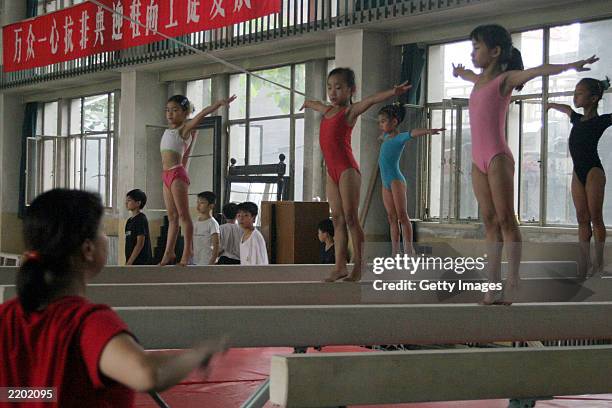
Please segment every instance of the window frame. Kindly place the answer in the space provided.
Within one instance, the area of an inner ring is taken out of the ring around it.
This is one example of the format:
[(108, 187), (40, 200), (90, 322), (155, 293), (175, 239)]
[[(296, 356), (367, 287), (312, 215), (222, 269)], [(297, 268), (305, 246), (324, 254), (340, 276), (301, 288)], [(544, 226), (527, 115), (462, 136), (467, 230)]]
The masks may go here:
[[(109, 209), (114, 208), (116, 197), (116, 183), (118, 116), (118, 111), (120, 94), (117, 90), (113, 91), (78, 96), (73, 98), (57, 99), (39, 102), (37, 115), (40, 119), (34, 137), (28, 137), (26, 146), (25, 189), (26, 206), (29, 206), (33, 199), (44, 192), (44, 163), (48, 160), (45, 156), (44, 143), (53, 140), (53, 184), (51, 188), (65, 187), (85, 190), (84, 170), (86, 165), (85, 148), (85, 141), (89, 138), (103, 139), (99, 135), (105, 135), (106, 142), (105, 173), (106, 179), (104, 187), (104, 208)], [(87, 98), (105, 95), (108, 106), (106, 121), (107, 131), (84, 131), (84, 100)], [(45, 106), (54, 102), (58, 103), (56, 122), (57, 135), (45, 135)], [(79, 133), (71, 133), (73, 103), (74, 99), (79, 101), (80, 116)], [(74, 186), (71, 180), (73, 165), (77, 157), (73, 148), (78, 138), (80, 142), (80, 162), (78, 170), (74, 165)], [(31, 162), (35, 163), (36, 169), (29, 168)], [(33, 143), (34, 149), (29, 148)]]
[[(252, 118), (250, 114), (251, 84), (251, 76), (246, 74), (246, 102), (244, 118), (236, 119), (228, 119), (228, 136), (225, 147), (227, 154), (227, 164), (232, 158), (230, 155), (231, 137), (231, 130), (232, 126), (244, 126), (245, 142), (244, 148), (245, 150), (244, 165), (252, 165), (249, 161), (250, 141), (250, 124), (281, 119), (289, 119), (289, 139), (290, 159), (288, 165), (290, 181), (289, 194), (290, 199), (293, 200), (295, 196), (295, 180), (296, 140), (296, 121), (305, 118), (305, 113), (298, 111), (295, 104), (297, 87), (296, 84), (296, 66), (301, 65), (305, 66), (305, 62), (295, 62), (295, 63), (271, 66), (252, 71), (255, 73), (278, 68), (290, 67), (290, 81), (291, 85), (296, 91), (290, 92), (290, 105), (288, 114), (265, 116)], [(236, 73), (231, 75), (240, 75), (244, 73)], [(260, 164), (276, 164), (274, 163), (257, 163)]]

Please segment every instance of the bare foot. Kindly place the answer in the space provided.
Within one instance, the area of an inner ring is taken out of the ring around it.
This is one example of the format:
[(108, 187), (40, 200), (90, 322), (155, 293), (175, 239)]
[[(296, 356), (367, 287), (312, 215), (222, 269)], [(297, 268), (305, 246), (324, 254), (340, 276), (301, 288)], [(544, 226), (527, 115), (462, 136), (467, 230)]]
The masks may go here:
[(603, 267), (599, 266), (595, 264), (592, 264), (590, 269), (588, 273), (587, 272), (585, 278), (590, 278), (595, 276), (598, 275), (604, 275), (604, 272)]
[(181, 258), (181, 260), (178, 264), (178, 266), (180, 266), (184, 267), (190, 264), (194, 264), (193, 263), (191, 258), (194, 256), (190, 253), (186, 252), (184, 252)]
[(343, 282), (358, 282), (361, 280), (362, 274), (363, 263), (361, 262), (355, 262), (353, 269), (349, 275), (345, 278), (344, 277)]
[(509, 275), (506, 279), (505, 285), (503, 289), (502, 290), (502, 294), (504, 289), (506, 289), (509, 291), (516, 292), (519, 290), (520, 286), (520, 277), (511, 275)]
[(480, 305), (501, 305), (508, 306), (512, 304), (512, 302), (504, 299), (505, 295), (505, 287), (500, 291), (491, 291), (487, 292), (482, 300), (477, 303)]
[(495, 295), (489, 296), (489, 293), (487, 293), (484, 298), (480, 301), (478, 303), (479, 305), (483, 305), (487, 306), (492, 305), (501, 305), (508, 306), (512, 304), (512, 302), (504, 300), (500, 297), (498, 297)]
[(164, 254), (163, 258), (162, 259), (158, 265), (161, 266), (173, 265), (176, 261), (176, 255), (172, 254)]
[(581, 280), (584, 280), (591, 276), (592, 276), (592, 266), (590, 265), (586, 262), (580, 262), (578, 263), (577, 274), (577, 278)]
[(323, 282), (335, 282), (344, 278), (347, 277), (348, 273), (345, 269), (341, 270), (334, 269), (331, 273), (330, 276), (323, 280)]

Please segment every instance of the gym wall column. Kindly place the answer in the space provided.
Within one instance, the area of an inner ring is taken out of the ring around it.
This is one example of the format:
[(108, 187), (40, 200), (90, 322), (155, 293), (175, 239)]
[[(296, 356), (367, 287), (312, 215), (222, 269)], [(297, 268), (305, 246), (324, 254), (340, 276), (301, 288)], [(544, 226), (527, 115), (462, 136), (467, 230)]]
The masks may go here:
[[(220, 213), (222, 209), (222, 202), (225, 191), (225, 178), (229, 164), (228, 152), (229, 140), (228, 128), (229, 112), (229, 107), (222, 107), (216, 111), (213, 115), (222, 117), (221, 154), (221, 189), (219, 197), (219, 206), (218, 204), (217, 209)], [(221, 99), (225, 99), (229, 97), (229, 74), (218, 74), (211, 77), (211, 103)]]
[[(326, 175), (321, 151), (319, 143), (319, 131), (322, 115), (314, 110), (309, 109), (304, 112), (305, 117), (304, 122), (304, 166), (303, 183), (304, 187), (303, 196), (303, 201), (312, 201), (314, 197), (320, 197), (321, 201), (325, 201), (325, 191)], [(310, 61), (306, 63), (306, 83), (305, 85), (306, 95), (314, 100), (327, 101), (326, 90), (327, 60), (318, 60)]]
[[(119, 248), (118, 255), (119, 264), (123, 264), (125, 260), (124, 247), (124, 234), (123, 230), (128, 213), (122, 203), (127, 192), (135, 188), (140, 188), (147, 194), (148, 200), (145, 211), (153, 209), (165, 208), (163, 203), (161, 174), (162, 168), (158, 148), (155, 157), (147, 157), (152, 155), (153, 149), (146, 146), (152, 141), (147, 141), (147, 125), (166, 126), (165, 107), (168, 91), (167, 85), (159, 82), (158, 74), (133, 70), (121, 73), (121, 81), (120, 122), (119, 126), (117, 164), (117, 207), (120, 216), (123, 220), (118, 223)], [(159, 232), (158, 221), (154, 214), (147, 212), (149, 220), (152, 243)], [(158, 174), (159, 182), (147, 182), (147, 174)], [(152, 173), (148, 166), (157, 166), (160, 170)], [(149, 185), (148, 192), (145, 185)]]
[[(20, 94), (8, 94), (4, 92), (0, 94), (0, 168), (2, 168), (2, 174), (0, 178), (0, 252), (19, 253), (23, 252), (21, 221), (18, 217), (19, 187), (22, 130), (25, 105)], [(26, 1), (4, 1), (0, 21), (2, 26), (26, 19)], [(0, 30), (0, 58), (2, 58), (2, 34)]]
[[(399, 70), (398, 47), (392, 47), (387, 36), (381, 33), (358, 30), (349, 30), (337, 33), (335, 46), (336, 54), (336, 67), (350, 67), (355, 71), (357, 91), (353, 99), (358, 101), (365, 97), (389, 88), (395, 84)], [(361, 187), (360, 212), (366, 201), (367, 190), (371, 179), (376, 172), (378, 166), (377, 162), (380, 144), (377, 140), (380, 133), (377, 120), (377, 111), (385, 104), (394, 102), (398, 98), (391, 98), (382, 104), (373, 106), (357, 120), (352, 135), (352, 147), (357, 161), (360, 165), (361, 177)], [(370, 204), (364, 230), (366, 237), (366, 241), (379, 241), (388, 239), (388, 226), (381, 196), (380, 181), (376, 179), (376, 186), (370, 199)]]

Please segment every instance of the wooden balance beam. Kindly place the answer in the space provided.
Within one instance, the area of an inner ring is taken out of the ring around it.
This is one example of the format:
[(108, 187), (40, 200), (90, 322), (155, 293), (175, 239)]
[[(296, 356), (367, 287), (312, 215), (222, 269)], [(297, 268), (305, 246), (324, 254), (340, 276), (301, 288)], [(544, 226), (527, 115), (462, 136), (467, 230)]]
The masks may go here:
[[(226, 265), (210, 266), (170, 267), (146, 266), (107, 266), (91, 283), (103, 284), (108, 283), (200, 283), (235, 282), (320, 282), (329, 275), (331, 265), (277, 265), (255, 266)], [(538, 278), (571, 278), (576, 276), (577, 272), (576, 262), (557, 261), (551, 262), (530, 261), (521, 263), (521, 272), (523, 277)], [(446, 278), (455, 274), (451, 271), (444, 272), (434, 271), (420, 271), (411, 276), (404, 271), (398, 272), (389, 271), (384, 275), (389, 279), (422, 279), (424, 274), (430, 279)], [(11, 285), (15, 283), (15, 278), (18, 267), (0, 267), (0, 285)], [(475, 278), (484, 277), (484, 273), (466, 273), (465, 278)], [(366, 280), (377, 278), (372, 274), (366, 274)], [(502, 270), (506, 269), (503, 263)]]
[[(476, 303), (482, 299), (484, 293), (476, 290), (459, 291), (456, 286), (451, 292), (450, 286), (423, 290), (419, 281), (413, 281), (414, 290), (375, 290), (383, 287), (381, 283), (368, 282), (348, 283), (299, 282), (215, 283), (114, 284), (92, 284), (87, 286), (87, 295), (93, 302), (108, 304), (112, 306), (174, 306), (307, 305), (373, 304), (394, 304)], [(526, 279), (521, 282), (521, 289), (515, 301), (519, 302), (608, 301), (612, 300), (612, 278), (596, 278), (585, 282), (574, 279), (552, 279)], [(16, 292), (15, 286), (0, 287), (0, 302), (15, 296)], [(484, 280), (470, 281), (461, 280), (462, 284), (484, 284)], [(458, 279), (448, 279), (443, 281), (448, 285), (453, 284), (458, 285)], [(436, 281), (427, 281), (427, 285), (437, 285)]]
[(557, 395), (599, 394), (612, 391), (609, 375), (612, 358), (612, 346), (570, 347), (448, 350), (370, 353), (333, 353), (272, 356), (270, 398), (272, 403), (287, 407), (324, 407), (369, 404), (386, 404), (431, 401), (447, 401), (506, 398), (528, 398)]
[(165, 307), (115, 308), (146, 349), (189, 348), (202, 339), (227, 335), (230, 347), (295, 347), (319, 345), (433, 344), (454, 344), (480, 342), (577, 339), (612, 339), (612, 302), (590, 303), (559, 303), (517, 304), (510, 306), (450, 305), (365, 305), (331, 306), (185, 307)]

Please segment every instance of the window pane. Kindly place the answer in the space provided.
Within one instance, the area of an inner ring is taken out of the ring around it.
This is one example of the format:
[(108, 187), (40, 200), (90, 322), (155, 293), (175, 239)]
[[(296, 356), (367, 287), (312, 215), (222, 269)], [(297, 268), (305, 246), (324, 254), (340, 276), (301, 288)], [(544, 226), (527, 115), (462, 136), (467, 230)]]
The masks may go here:
[(110, 96), (110, 104), (109, 108), (110, 122), (110, 131), (114, 131), (114, 121), (115, 107), (114, 105), (115, 101), (115, 97), (114, 93), (111, 93)]
[(521, 173), (520, 188), (520, 220), (530, 222), (537, 222), (540, 218), (540, 171), (541, 149), (541, 121), (542, 115), (541, 102), (537, 100), (528, 100), (523, 101), (522, 114), (523, 118), (522, 135)]
[(246, 116), (246, 74), (239, 74), (235, 75), (230, 75), (230, 96), (235, 94), (238, 98), (230, 105), (229, 112), (229, 120), (240, 119), (244, 119)]
[(214, 139), (215, 133), (213, 128), (206, 128), (197, 130), (197, 135), (194, 139), (192, 145), (188, 163), (188, 172), (191, 174), (197, 174), (198, 176), (191, 179), (191, 184), (189, 185), (190, 203), (190, 207), (196, 208), (197, 204), (197, 194), (203, 191), (212, 191), (214, 187), (214, 180), (213, 176), (214, 170)]
[[(303, 194), (304, 163), (304, 119), (300, 118), (295, 120), (295, 173), (293, 182), (294, 188), (294, 201), (300, 201), (304, 199)], [(306, 197), (306, 200), (310, 200), (310, 197)]]
[(462, 219), (469, 219), (474, 220), (478, 219), (478, 204), (473, 190), (471, 173), (472, 169), (472, 159), (471, 154), (472, 150), (471, 131), (469, 120), (469, 115), (467, 107), (463, 107), (461, 114), (462, 123), (461, 128), (461, 137), (460, 156), (459, 189), (459, 206), (460, 212), (459, 217)]
[(521, 161), (520, 142), (520, 105), (516, 103), (510, 103), (507, 120), (507, 141), (510, 149), (515, 160), (514, 183), (514, 209), (518, 214), (519, 208), (519, 181), (520, 171), (518, 171)]
[[(277, 201), (277, 183), (270, 184), (260, 183), (231, 183), (230, 202), (239, 202), (250, 201), (255, 203), (261, 210), (261, 201)], [(257, 217), (256, 225), (260, 225), (260, 216)]]
[(43, 149), (42, 166), (43, 170), (42, 179), (42, 189), (41, 193), (49, 190), (54, 188), (54, 176), (55, 178), (54, 170), (54, 166), (55, 162), (54, 157), (54, 140), (48, 139), (43, 141)]
[[(440, 215), (440, 186), (442, 171), (441, 161), (442, 135), (430, 137), (431, 142), (430, 147), (430, 167), (429, 216), (432, 218), (438, 218)], [(437, 109), (431, 111), (431, 128), (443, 128), (442, 111)]]
[(83, 106), (84, 122), (84, 132), (101, 131), (108, 131), (108, 116), (109, 112), (108, 101), (108, 95), (106, 94), (84, 98)]
[(71, 100), (70, 117), (70, 134), (74, 135), (81, 134), (81, 98)]
[[(604, 133), (600, 141), (598, 150), (603, 167), (609, 172), (612, 171), (612, 127), (609, 127)], [(608, 182), (605, 188), (605, 197), (603, 209), (604, 223), (607, 225), (612, 225), (612, 198), (612, 183)], [(606, 93), (599, 105), (599, 114), (612, 112), (612, 93)]]
[(454, 135), (456, 132), (456, 124), (453, 118), (453, 111), (449, 109), (444, 110), (446, 132), (442, 133), (443, 148), (442, 159), (443, 163), (442, 170), (442, 189), (440, 207), (440, 218), (447, 219), (451, 217), (455, 217), (455, 199), (454, 201), (456, 187), (455, 178), (457, 174), (455, 156), (456, 143)]
[(35, 198), (37, 189), (38, 171), (38, 160), (39, 151), (38, 147), (40, 142), (33, 138), (28, 138), (27, 143), (27, 180), (26, 201), (29, 205), (34, 198)]
[[(295, 80), (294, 89), (300, 92), (305, 93), (305, 64), (299, 64), (295, 66)], [(294, 101), (294, 112), (299, 112), (300, 107), (303, 105), (305, 99), (303, 95), (295, 94)]]
[(279, 154), (283, 154), (286, 156), (285, 163), (289, 164), (291, 162), (290, 145), (290, 119), (282, 119), (254, 122), (250, 122), (249, 145), (249, 165), (262, 164), (274, 164), (279, 162)]
[[(246, 165), (246, 159), (245, 148), (246, 144), (245, 131), (245, 124), (238, 124), (230, 126), (229, 145), (229, 159), (236, 159), (237, 162), (236, 165)], [(230, 164), (228, 159), (228, 165)]]
[(43, 107), (39, 105), (37, 110), (36, 127), (36, 135), (38, 136), (42, 135), (43, 117)]
[(596, 54), (601, 60), (592, 65), (590, 71), (578, 73), (574, 70), (570, 70), (550, 78), (550, 92), (574, 90), (576, 84), (580, 78), (591, 77), (602, 79), (609, 74), (609, 68), (612, 64), (612, 49), (609, 45), (609, 40), (612, 36), (612, 23), (609, 20), (550, 28), (550, 62), (554, 64), (573, 62)]
[(43, 134), (46, 136), (57, 136), (58, 124), (58, 102), (52, 102), (44, 104), (44, 125)]
[(336, 63), (335, 59), (330, 59), (332, 60), (328, 60), (327, 67), (327, 73), (331, 72), (332, 70), (336, 68)]
[(98, 192), (102, 197), (103, 202), (106, 202), (105, 186), (106, 178), (106, 142), (105, 138), (89, 138), (85, 139), (85, 189), (91, 191)]
[(110, 173), (109, 179), (107, 181), (109, 184), (109, 192), (110, 196), (106, 200), (107, 206), (113, 206), (114, 202), (114, 192), (113, 188), (114, 172), (114, 138), (111, 134), (110, 139), (110, 150), (108, 153), (110, 156), (109, 164), (110, 162), (110, 167), (106, 173)]
[(80, 137), (70, 138), (70, 152), (71, 156), (69, 162), (69, 184), (70, 188), (79, 189), (81, 188), (81, 141)]
[[(527, 68), (537, 67), (543, 63), (543, 30), (536, 30), (511, 35), (515, 47), (517, 47), (521, 52), (524, 65)], [(540, 94), (542, 91), (542, 77), (538, 77), (526, 83), (520, 94), (530, 94), (535, 93)]]
[[(547, 196), (547, 223), (554, 224), (576, 224), (575, 212), (571, 194), (571, 186), (573, 166), (568, 147), (568, 141), (571, 128), (571, 124), (568, 116), (550, 108), (548, 115), (547, 178), (547, 188), (546, 192)], [(572, 104), (572, 97), (554, 98), (555, 103)]]
[[(271, 84), (271, 83), (255, 77), (251, 77), (250, 81), (250, 117), (259, 117), (290, 114), (290, 92), (284, 88)], [(291, 83), (291, 66), (286, 66), (273, 69), (256, 72), (259, 76), (279, 84), (290, 87)]]
[(469, 98), (473, 84), (460, 78), (455, 78), (452, 74), (452, 64), (462, 63), (466, 68), (479, 72), (473, 65), (471, 61), (472, 44), (470, 40), (455, 43), (433, 46), (429, 47), (428, 78), (427, 76), (428, 96), (428, 102), (441, 102), (442, 100), (455, 97), (460, 98)]
[(46, 12), (49, 13), (57, 10), (57, 0), (46, 0)]
[[(201, 80), (191, 81), (187, 82), (187, 87), (186, 96), (194, 106), (196, 112), (198, 112), (211, 104), (211, 79), (203, 79)], [(237, 103), (238, 101), (233, 102)]]

